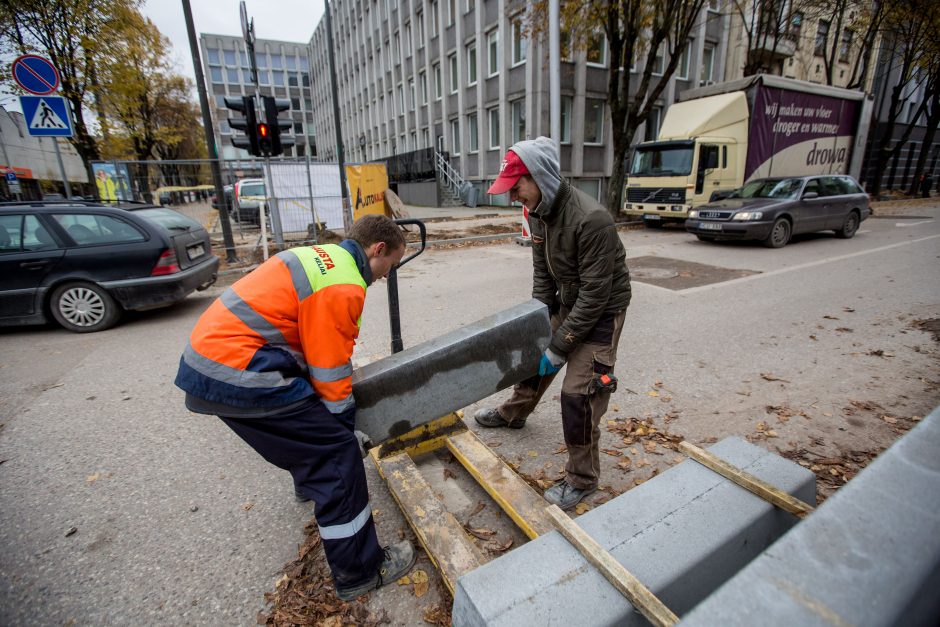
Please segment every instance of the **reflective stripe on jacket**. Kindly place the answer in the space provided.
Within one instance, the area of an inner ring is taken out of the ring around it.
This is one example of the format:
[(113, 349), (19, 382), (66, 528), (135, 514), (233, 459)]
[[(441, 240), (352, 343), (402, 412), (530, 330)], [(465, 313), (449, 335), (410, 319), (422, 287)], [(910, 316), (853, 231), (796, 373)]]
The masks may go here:
[(316, 394), (331, 412), (338, 414), (353, 409), (351, 358), (361, 319), (367, 283), (354, 255), (342, 245), (325, 244), (292, 249), (277, 254), (226, 290), (198, 320), (180, 362), (176, 385), (192, 395), (209, 401), (238, 407), (279, 408)]

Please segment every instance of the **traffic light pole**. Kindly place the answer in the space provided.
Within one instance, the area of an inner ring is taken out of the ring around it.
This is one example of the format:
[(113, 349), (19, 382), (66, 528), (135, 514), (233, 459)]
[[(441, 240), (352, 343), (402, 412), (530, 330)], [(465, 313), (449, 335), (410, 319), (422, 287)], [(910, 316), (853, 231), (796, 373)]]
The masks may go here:
[(210, 161), (210, 167), (219, 207), (219, 216), (226, 252), (226, 262), (233, 263), (237, 261), (233, 236), (225, 199), (220, 167), (206, 91), (204, 77), (200, 60), (191, 9), (189, 0), (182, 0), (184, 14), (194, 68), (197, 88), (199, 96), (208, 153)]
[(344, 148), (340, 116), (333, 44), (333, 37), (331, 15), (332, 10), (330, 1), (326, 0), (325, 5), (327, 32), (328, 56), (330, 73), (336, 144), (343, 210), (343, 217), (344, 231), (348, 233), (352, 225), (352, 215), (350, 209), (350, 200), (346, 182)]

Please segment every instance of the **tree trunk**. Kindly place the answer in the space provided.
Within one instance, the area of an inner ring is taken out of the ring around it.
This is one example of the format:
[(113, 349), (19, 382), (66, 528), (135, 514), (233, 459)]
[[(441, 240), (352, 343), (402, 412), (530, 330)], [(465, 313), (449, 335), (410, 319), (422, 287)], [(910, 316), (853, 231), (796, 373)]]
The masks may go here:
[(916, 164), (914, 174), (909, 191), (910, 196), (915, 196), (920, 192), (921, 178), (924, 174), (929, 153), (933, 146), (933, 142), (938, 126), (940, 126), (940, 90), (934, 89), (931, 99), (931, 109), (927, 121), (927, 126), (926, 130)]

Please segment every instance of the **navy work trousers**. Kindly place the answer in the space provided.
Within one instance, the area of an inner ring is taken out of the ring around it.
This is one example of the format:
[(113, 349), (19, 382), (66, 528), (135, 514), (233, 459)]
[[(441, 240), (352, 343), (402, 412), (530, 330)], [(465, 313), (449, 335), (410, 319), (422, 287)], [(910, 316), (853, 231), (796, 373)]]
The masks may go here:
[(283, 412), (259, 418), (220, 418), (267, 461), (290, 472), (298, 489), (314, 501), (316, 518), (327, 559), (337, 587), (349, 587), (363, 583), (375, 576), (384, 556), (378, 542), (371, 510), (366, 477), (352, 423), (346, 424), (329, 412), (319, 399), (313, 398), (310, 402)]

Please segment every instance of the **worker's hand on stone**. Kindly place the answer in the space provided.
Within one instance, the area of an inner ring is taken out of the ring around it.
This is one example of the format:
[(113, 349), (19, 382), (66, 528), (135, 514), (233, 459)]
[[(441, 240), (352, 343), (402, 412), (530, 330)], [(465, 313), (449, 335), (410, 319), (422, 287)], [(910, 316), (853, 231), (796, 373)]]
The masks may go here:
[(373, 443), (370, 437), (362, 431), (356, 430), (355, 429), (354, 434), (357, 440), (360, 450), (361, 455), (364, 459), (368, 455), (368, 451), (373, 447)]
[(549, 347), (543, 354), (539, 366), (538, 374), (541, 376), (545, 376), (557, 373), (565, 362), (565, 358), (556, 354)]

